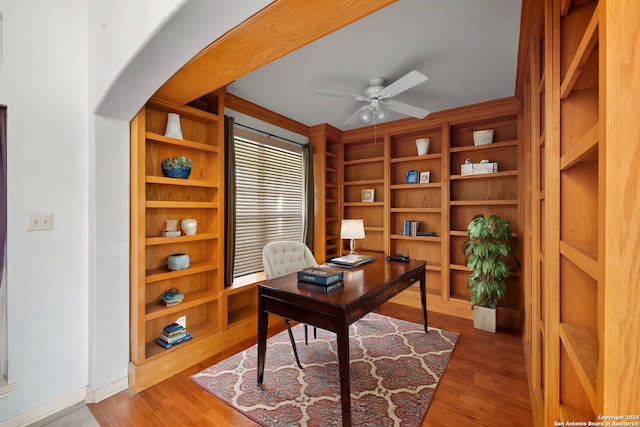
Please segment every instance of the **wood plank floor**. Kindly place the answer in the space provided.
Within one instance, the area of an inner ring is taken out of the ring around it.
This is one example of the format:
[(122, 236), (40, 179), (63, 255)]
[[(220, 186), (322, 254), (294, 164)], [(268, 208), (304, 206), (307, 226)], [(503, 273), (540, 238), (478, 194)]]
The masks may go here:
[[(521, 336), (520, 331), (501, 329), (495, 334), (474, 329), (471, 321), (429, 312), (429, 326), (459, 332), (460, 336), (453, 355), (440, 383), (434, 399), (421, 426), (519, 426), (528, 427), (533, 425)], [(256, 427), (254, 423), (191, 382), (190, 376), (253, 344), (255, 339), (239, 344), (219, 355), (215, 356), (137, 394), (126, 390), (98, 403), (87, 405), (101, 426), (211, 426)], [(388, 303), (376, 312), (421, 324), (420, 310)]]

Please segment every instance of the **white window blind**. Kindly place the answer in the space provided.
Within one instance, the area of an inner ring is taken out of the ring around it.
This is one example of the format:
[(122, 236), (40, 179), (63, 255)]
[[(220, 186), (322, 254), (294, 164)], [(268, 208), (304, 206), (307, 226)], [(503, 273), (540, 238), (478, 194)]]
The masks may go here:
[(236, 166), (236, 241), (234, 277), (245, 275), (263, 270), (262, 249), (267, 242), (278, 240), (289, 240), (302, 241), (303, 225), (304, 190), (303, 181), (303, 156), (299, 147), (286, 148), (235, 136)]

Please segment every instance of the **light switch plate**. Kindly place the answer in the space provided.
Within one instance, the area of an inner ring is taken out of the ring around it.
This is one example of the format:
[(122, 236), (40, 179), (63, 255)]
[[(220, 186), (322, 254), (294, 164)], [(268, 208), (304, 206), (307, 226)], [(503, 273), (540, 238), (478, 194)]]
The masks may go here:
[(28, 218), (27, 231), (40, 231), (53, 230), (53, 212), (47, 213), (29, 213)]

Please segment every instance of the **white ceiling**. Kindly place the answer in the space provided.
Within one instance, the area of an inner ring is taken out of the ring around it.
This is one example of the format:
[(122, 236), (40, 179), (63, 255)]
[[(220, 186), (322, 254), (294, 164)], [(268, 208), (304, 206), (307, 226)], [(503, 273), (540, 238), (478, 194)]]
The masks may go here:
[[(366, 123), (358, 123), (345, 127), (342, 123), (364, 104), (348, 98), (317, 95), (319, 89), (361, 95), (372, 77), (384, 77), (387, 85), (414, 69), (428, 76), (429, 80), (395, 97), (394, 100), (421, 107), (433, 112), (514, 95), (515, 87), (521, 4), (521, 0), (399, 0), (398, 2), (243, 77), (228, 86), (228, 92), (307, 125), (313, 125), (326, 122), (342, 130), (360, 127)], [(388, 120), (407, 117), (392, 113)]]

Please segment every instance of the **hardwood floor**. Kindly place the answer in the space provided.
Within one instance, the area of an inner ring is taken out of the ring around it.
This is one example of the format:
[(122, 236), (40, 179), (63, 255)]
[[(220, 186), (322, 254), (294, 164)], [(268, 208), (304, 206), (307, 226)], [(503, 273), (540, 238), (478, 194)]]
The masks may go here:
[[(495, 334), (474, 329), (471, 321), (429, 312), (429, 326), (460, 333), (460, 338), (421, 426), (519, 426), (528, 427), (533, 425), (520, 331), (501, 329)], [(176, 375), (137, 394), (126, 390), (100, 402), (87, 405), (101, 426), (212, 426), (255, 427), (256, 424), (197, 386), (190, 380), (190, 376), (253, 344), (255, 340), (248, 340), (223, 353), (187, 369)], [(376, 312), (421, 324), (421, 315), (419, 310), (388, 303)]]

